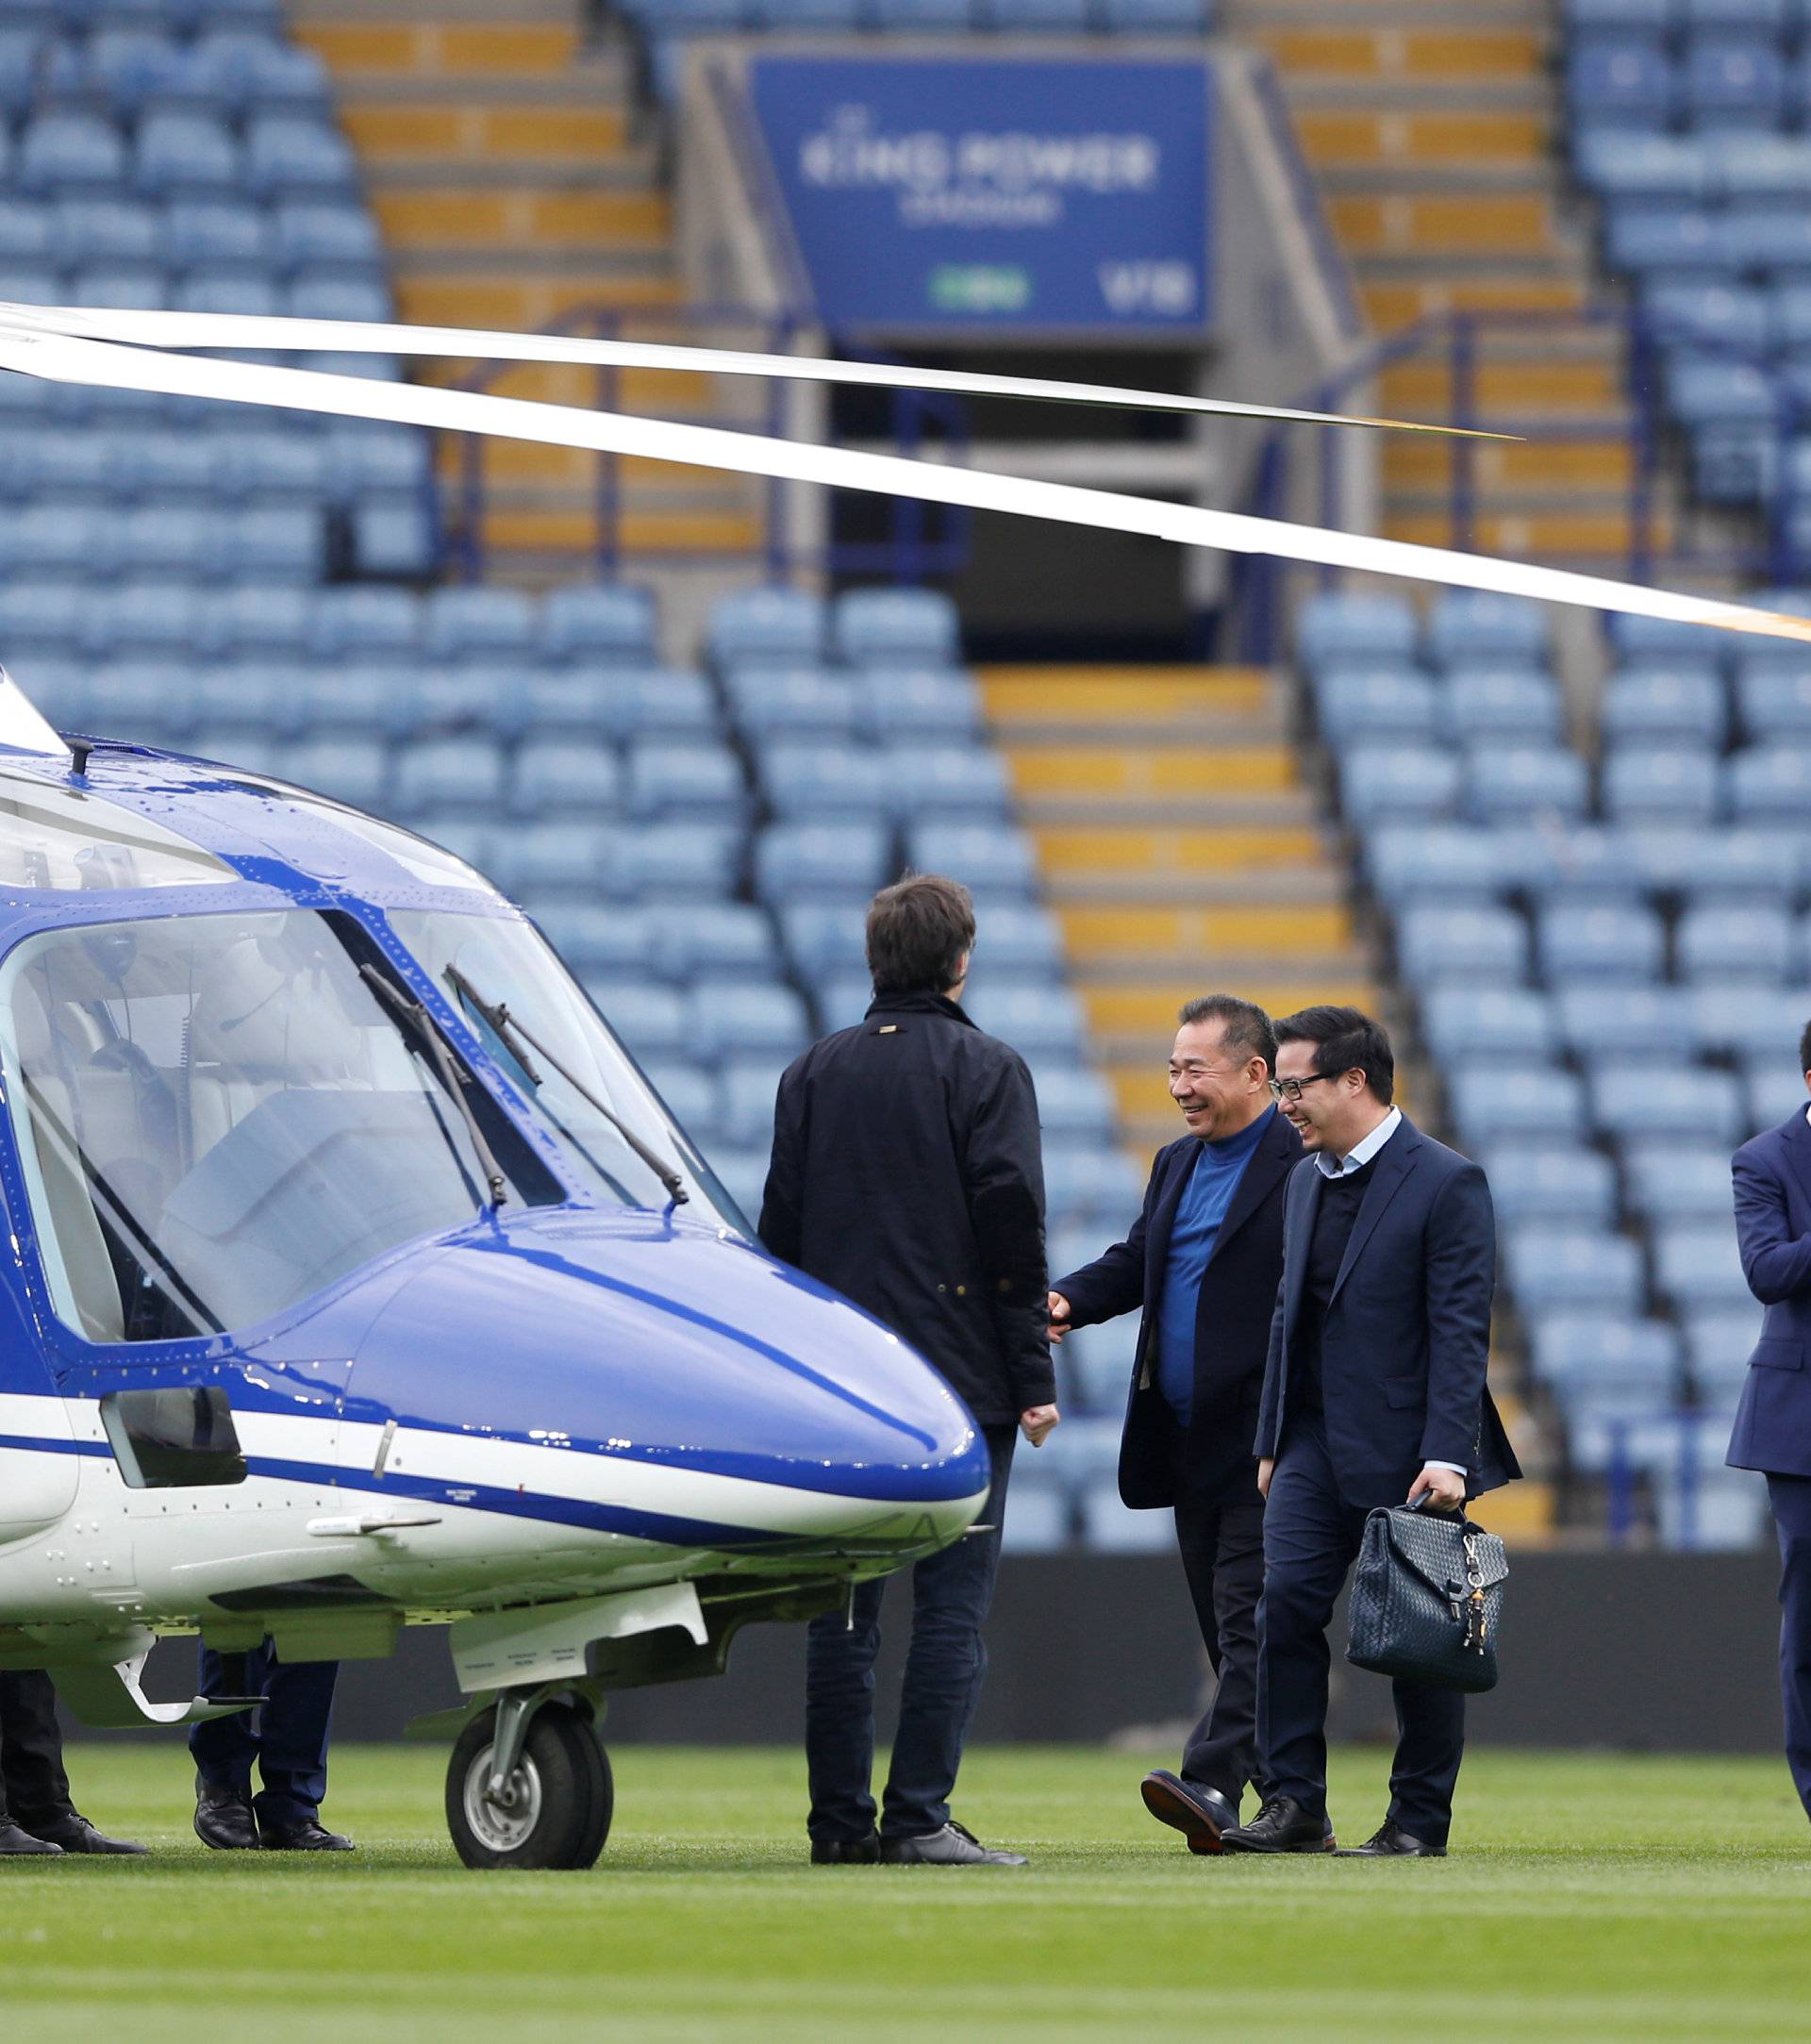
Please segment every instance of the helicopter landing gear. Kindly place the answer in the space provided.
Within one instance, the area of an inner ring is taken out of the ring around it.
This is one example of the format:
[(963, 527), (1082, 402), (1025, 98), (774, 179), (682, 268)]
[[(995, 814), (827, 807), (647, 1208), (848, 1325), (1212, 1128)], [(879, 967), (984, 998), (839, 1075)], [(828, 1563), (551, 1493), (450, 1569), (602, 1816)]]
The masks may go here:
[(464, 1864), (475, 1869), (579, 1870), (594, 1865), (607, 1837), (613, 1811), (613, 1782), (608, 1760), (590, 1714), (545, 1688), (503, 1691), (496, 1704), (469, 1722), (454, 1747), (446, 1777), (445, 1810), (454, 1846)]

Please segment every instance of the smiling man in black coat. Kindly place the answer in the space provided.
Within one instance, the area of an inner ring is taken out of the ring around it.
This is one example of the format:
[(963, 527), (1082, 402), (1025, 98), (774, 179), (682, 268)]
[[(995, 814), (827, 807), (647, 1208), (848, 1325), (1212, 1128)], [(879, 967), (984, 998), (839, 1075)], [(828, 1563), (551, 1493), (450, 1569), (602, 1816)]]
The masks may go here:
[(991, 1598), (1016, 1431), (1038, 1447), (1059, 1419), (1045, 1329), (1044, 1194), (1037, 1105), (1030, 1073), (1018, 1053), (977, 1028), (959, 1006), (976, 931), (968, 889), (939, 875), (913, 875), (880, 892), (870, 907), (866, 940), (875, 996), (862, 1022), (813, 1045), (782, 1076), (759, 1233), (769, 1251), (861, 1305), (935, 1365), (967, 1404), (989, 1446), (993, 1483), (979, 1528), (913, 1568), (913, 1629), (878, 1836), (871, 1782), (874, 1740), (873, 1677), (884, 1582), (857, 1585), (850, 1610), (814, 1620), (807, 1642), (806, 1736), (813, 1863), (1023, 1864), (1018, 1855), (986, 1850), (950, 1818), (949, 1801), (987, 1662), (982, 1631)]
[(1276, 1043), (1268, 1016), (1251, 1002), (1216, 994), (1185, 1005), (1169, 1066), (1169, 1087), (1188, 1132), (1155, 1157), (1142, 1209), (1128, 1237), (1083, 1270), (1057, 1281), (1049, 1297), (1053, 1336), (1143, 1309), (1120, 1456), (1120, 1494), (1132, 1508), (1173, 1507), (1179, 1546), (1202, 1636), (1218, 1679), (1215, 1697), (1187, 1744), (1180, 1776), (1159, 1770), (1145, 1776), (1141, 1793), (1153, 1815), (1184, 1833), (1195, 1853), (1218, 1853), (1221, 1832), (1235, 1826), (1245, 1784), (1255, 1780), (1256, 1609), (1262, 1586), (1264, 1504), (1256, 1486), (1254, 1437), (1271, 1321), (1282, 1269), (1283, 1190), (1302, 1142), (1270, 1099)]

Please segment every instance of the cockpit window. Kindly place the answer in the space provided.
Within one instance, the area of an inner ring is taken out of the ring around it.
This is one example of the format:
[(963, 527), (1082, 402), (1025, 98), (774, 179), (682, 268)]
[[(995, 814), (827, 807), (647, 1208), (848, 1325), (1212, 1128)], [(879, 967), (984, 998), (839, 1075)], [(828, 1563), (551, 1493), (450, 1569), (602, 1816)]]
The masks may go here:
[(566, 1193), (520, 1131), (445, 1044), (407, 1019), (414, 996), (353, 919), (301, 910), (143, 920), (58, 930), (24, 940), (0, 967), (0, 1042), (12, 1120), (56, 1312), (92, 1341), (172, 1339), (249, 1325), (296, 1304), (392, 1247), (471, 1221), (492, 1205), (491, 1169), (499, 1171), (506, 1204), (556, 1205)]
[[(669, 1194), (656, 1170), (584, 1095), (590, 1094), (635, 1132), (644, 1149), (677, 1168), (690, 1197), (689, 1211), (711, 1215), (744, 1234), (754, 1233), (738, 1206), (537, 930), (522, 920), (436, 912), (391, 912), (390, 924), (444, 996), (454, 1005), (559, 1140), (572, 1168), (596, 1198), (606, 1203), (665, 1206)], [(521, 1058), (521, 1045), (504, 1041), (468, 995), (493, 1011), (500, 1006), (553, 1056)]]
[(164, 828), (88, 793), (42, 785), (21, 777), (0, 776), (0, 889), (85, 890), (98, 889), (146, 889), (231, 881), (239, 877), (224, 862)]

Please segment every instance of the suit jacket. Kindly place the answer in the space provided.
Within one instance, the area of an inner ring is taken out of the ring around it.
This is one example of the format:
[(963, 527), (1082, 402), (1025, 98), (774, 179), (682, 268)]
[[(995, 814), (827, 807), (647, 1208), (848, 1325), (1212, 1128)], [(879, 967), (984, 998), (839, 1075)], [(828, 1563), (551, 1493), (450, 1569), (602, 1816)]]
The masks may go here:
[[(1341, 1495), (1354, 1508), (1401, 1504), (1424, 1462), (1440, 1460), (1465, 1468), (1471, 1496), (1521, 1474), (1486, 1384), (1495, 1264), (1494, 1217), (1487, 1183), (1480, 1167), (1422, 1134), (1405, 1118), (1375, 1159), (1321, 1327), (1321, 1385), (1328, 1449)], [(1283, 1281), (1273, 1313), (1256, 1444), (1259, 1457), (1274, 1456), (1286, 1432), (1309, 1249), (1324, 1177), (1312, 1155), (1292, 1172), (1287, 1188)]]
[(1736, 1227), (1742, 1265), (1751, 1289), (1766, 1309), (1738, 1406), (1727, 1459), (1735, 1467), (1811, 1477), (1811, 1129), (1802, 1109), (1783, 1125), (1755, 1137), (1736, 1153), (1732, 1167)]
[[(1251, 1480), (1253, 1439), (1271, 1314), (1282, 1267), (1283, 1192), (1290, 1167), (1301, 1155), (1301, 1138), (1278, 1112), (1247, 1162), (1204, 1271), (1196, 1313), (1194, 1400), (1186, 1456), (1193, 1483), (1206, 1489)], [(1157, 1318), (1173, 1225), (1183, 1191), (1203, 1150), (1200, 1138), (1188, 1135), (1162, 1150), (1155, 1159), (1142, 1208), (1128, 1236), (1093, 1263), (1052, 1285), (1071, 1303), (1072, 1325), (1085, 1327), (1142, 1307), (1121, 1447), (1118, 1482), (1125, 1504), (1137, 1508), (1172, 1505), (1176, 1501), (1168, 1408), (1155, 1379)]]

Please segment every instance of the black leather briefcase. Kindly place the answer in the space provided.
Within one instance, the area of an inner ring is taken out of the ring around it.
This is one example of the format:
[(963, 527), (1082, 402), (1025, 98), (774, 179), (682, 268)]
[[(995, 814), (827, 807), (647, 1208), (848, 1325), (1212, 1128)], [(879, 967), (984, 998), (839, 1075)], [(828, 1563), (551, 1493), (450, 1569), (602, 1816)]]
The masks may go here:
[(1507, 1570), (1503, 1541), (1461, 1515), (1423, 1511), (1419, 1504), (1371, 1511), (1352, 1583), (1348, 1659), (1356, 1666), (1396, 1678), (1465, 1692), (1488, 1691), (1498, 1681), (1497, 1637)]

